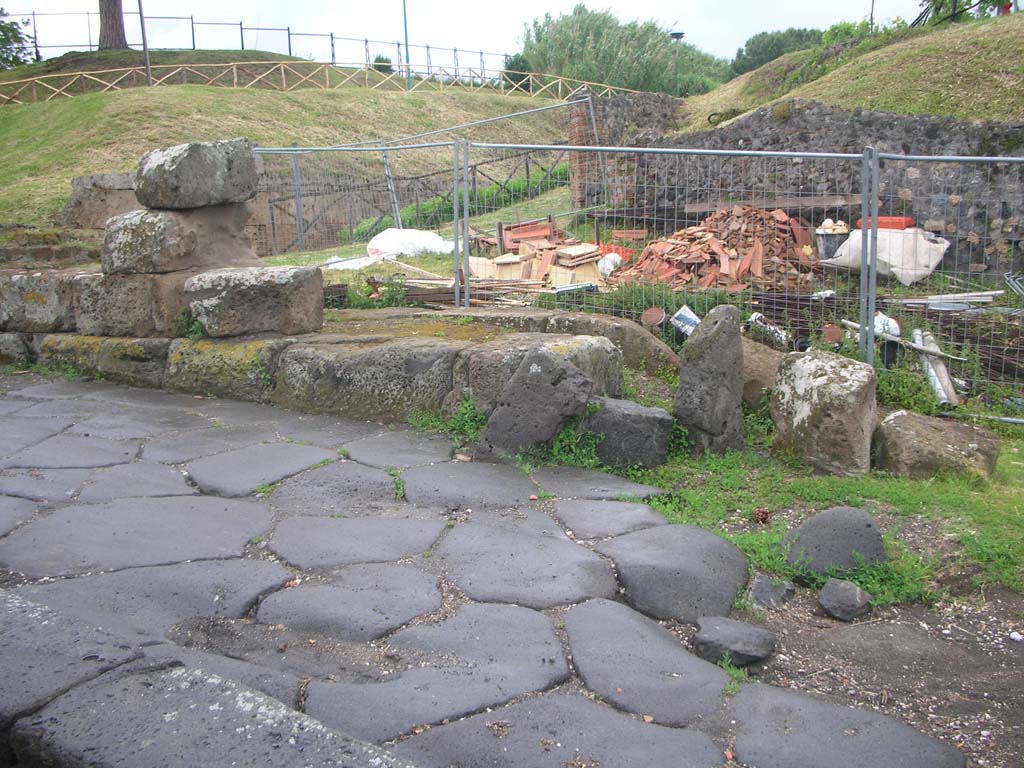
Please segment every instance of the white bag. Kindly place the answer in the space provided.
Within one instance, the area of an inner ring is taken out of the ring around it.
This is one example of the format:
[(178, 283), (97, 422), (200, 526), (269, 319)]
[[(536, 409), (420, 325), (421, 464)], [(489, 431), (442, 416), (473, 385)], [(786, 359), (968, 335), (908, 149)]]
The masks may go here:
[[(918, 227), (902, 230), (878, 229), (877, 273), (884, 276), (892, 275), (902, 284), (908, 286), (929, 276), (939, 264), (950, 244), (950, 242)], [(862, 235), (861, 230), (853, 230), (846, 242), (840, 245), (833, 258), (820, 261), (821, 266), (844, 268), (858, 273), (861, 265)]]

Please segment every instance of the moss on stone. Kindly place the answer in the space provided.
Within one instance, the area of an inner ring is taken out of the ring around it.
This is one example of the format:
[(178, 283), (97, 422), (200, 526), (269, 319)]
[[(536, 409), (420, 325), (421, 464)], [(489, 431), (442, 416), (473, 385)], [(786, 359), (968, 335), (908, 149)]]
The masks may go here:
[(221, 396), (227, 396), (256, 401), (268, 401), (273, 385), (278, 355), (294, 340), (275, 338), (270, 339), (218, 340), (204, 339), (200, 340), (178, 339), (172, 344), (168, 359), (167, 386), (179, 390)]

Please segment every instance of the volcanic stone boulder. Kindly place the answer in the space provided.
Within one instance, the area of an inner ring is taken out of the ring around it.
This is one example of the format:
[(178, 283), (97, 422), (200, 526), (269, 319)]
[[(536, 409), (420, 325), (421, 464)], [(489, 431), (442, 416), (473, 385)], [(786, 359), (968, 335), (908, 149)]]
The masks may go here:
[(694, 638), (694, 647), (697, 655), (715, 665), (727, 658), (734, 666), (744, 666), (764, 660), (774, 652), (777, 640), (776, 636), (770, 631), (742, 622), (723, 617), (702, 617), (697, 621), (698, 631)]
[(29, 348), (21, 334), (15, 333), (0, 333), (0, 364), (22, 363), (28, 360), (30, 356), (30, 352)]
[(810, 570), (819, 575), (847, 572), (861, 565), (873, 565), (886, 562), (887, 558), (878, 524), (870, 515), (861, 509), (846, 507), (836, 507), (811, 516), (798, 528), (790, 532), (782, 542), (789, 564)]
[(974, 425), (902, 411), (897, 411), (884, 418), (874, 433), (876, 467), (898, 476), (922, 479), (948, 474), (964, 475), (988, 480), (994, 470), (1000, 448), (1000, 440), (994, 433)]
[(744, 448), (741, 407), (744, 381), (743, 354), (738, 308), (722, 304), (711, 310), (689, 338), (680, 354), (679, 385), (673, 406), (673, 415), (688, 429), (688, 436), (694, 455), (702, 455), (708, 451), (719, 453)]
[(74, 298), (75, 278), (82, 273), (76, 270), (45, 270), (34, 272), (0, 271), (0, 330), (36, 333), (75, 331)]
[(192, 143), (154, 150), (143, 155), (136, 178), (136, 197), (142, 205), (148, 208), (179, 210), (246, 202), (257, 194), (258, 176), (256, 160), (252, 145), (247, 139), (240, 138), (227, 141)]
[(827, 614), (842, 621), (849, 622), (866, 615), (871, 611), (872, 595), (862, 590), (855, 584), (849, 581), (832, 578), (827, 581), (820, 591), (818, 597), (819, 604)]
[(208, 335), (214, 338), (266, 332), (289, 334), (310, 333), (319, 330), (323, 323), (323, 288), (321, 271), (315, 267), (218, 268), (196, 275), (186, 282), (184, 288), (192, 314), (202, 324)]
[(587, 415), (583, 424), (584, 428), (602, 436), (596, 447), (596, 454), (605, 464), (623, 467), (638, 465), (653, 467), (663, 463), (667, 455), (674, 421), (671, 414), (659, 408), (640, 405), (631, 401), (599, 397), (591, 398), (590, 404), (595, 410)]
[(112, 275), (90, 274), (79, 276), (75, 282), (77, 297), (75, 316), (80, 334), (96, 336), (174, 337), (176, 321), (187, 307), (184, 286), (192, 272), (176, 272), (166, 274), (124, 274)]
[(870, 468), (870, 447), (876, 412), (875, 393), (877, 380), (874, 369), (869, 365), (830, 353), (814, 350), (806, 353), (790, 353), (781, 363), (771, 402), (771, 411), (776, 430), (773, 446), (775, 451), (800, 459), (820, 472), (838, 475), (858, 475), (867, 473)]

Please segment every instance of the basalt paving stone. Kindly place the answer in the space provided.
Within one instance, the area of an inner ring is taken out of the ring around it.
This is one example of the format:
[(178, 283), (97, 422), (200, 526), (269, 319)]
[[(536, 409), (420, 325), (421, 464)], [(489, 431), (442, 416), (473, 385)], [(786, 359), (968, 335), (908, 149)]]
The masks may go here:
[(111, 669), (141, 656), (125, 639), (88, 625), (13, 593), (0, 590), (0, 672), (0, 765), (14, 765), (5, 755), (8, 729), (17, 718), (31, 713), (69, 688), (94, 678)]
[(74, 398), (92, 395), (116, 393), (125, 389), (115, 385), (101, 382), (89, 381), (76, 381), (54, 380), (17, 389), (11, 390), (8, 395), (20, 397), (43, 400)]
[(716, 768), (723, 764), (723, 754), (706, 734), (645, 723), (577, 694), (551, 693), (428, 730), (397, 745), (393, 750), (396, 755), (413, 762), (420, 768), (448, 768), (452, 766), (487, 766), (491, 768), (633, 768), (663, 766), (675, 768)]
[(393, 562), (407, 556), (419, 554), (429, 549), (445, 528), (444, 521), (373, 518), (344, 519), (315, 517), (290, 517), (278, 524), (269, 545), (273, 552), (299, 568), (327, 567), (376, 562)]
[(113, 386), (83, 393), (84, 398), (105, 402), (131, 406), (135, 408), (157, 408), (184, 409), (196, 414), (202, 405), (210, 401), (202, 397), (194, 395), (171, 393), (155, 389), (124, 386)]
[(0, 536), (5, 535), (19, 524), (30, 518), (36, 509), (36, 505), (30, 500), (9, 496), (0, 495)]
[(449, 572), (449, 576), (464, 593), (472, 599), (488, 602), (514, 603), (540, 609), (579, 601), (594, 597), (611, 597), (618, 588), (611, 565), (592, 552), (559, 536), (543, 536), (532, 533), (509, 531), (478, 523), (457, 524), (439, 545), (438, 552)]
[(18, 722), (13, 733), (14, 749), (37, 765), (77, 766), (86, 765), (108, 768), (163, 768), (167, 766), (266, 766), (270, 768), (401, 768), (406, 764), (394, 759), (384, 751), (327, 729), (320, 723), (259, 692), (204, 669), (177, 668), (128, 675), (113, 673), (67, 692), (38, 713)]
[(332, 574), (329, 585), (306, 585), (279, 591), (265, 598), (260, 605), (256, 620), (269, 624), (283, 624), (292, 629), (323, 634), (345, 641), (367, 641), (375, 639), (402, 626), (415, 617), (439, 609), (442, 597), (436, 579), (412, 567), (393, 564), (367, 564), (351, 566)]
[(65, 434), (61, 434), (46, 439), (0, 461), (0, 466), (11, 468), (88, 468), (108, 466), (127, 463), (133, 460), (139, 452), (139, 445), (135, 443)]
[(239, 618), (246, 614), (261, 595), (284, 585), (292, 576), (288, 570), (273, 562), (236, 559), (182, 563), (166, 566), (144, 567), (20, 587), (17, 592), (27, 598), (81, 619), (93, 625), (111, 629), (125, 636), (163, 637), (165, 632), (178, 623), (193, 618)]
[(618, 708), (635, 714), (650, 716), (659, 724), (681, 727), (711, 716), (721, 708), (728, 676), (722, 669), (691, 654), (671, 632), (625, 605), (607, 600), (591, 600), (564, 613), (564, 620), (574, 664), (587, 687)]
[(686, 525), (672, 525), (646, 529), (618, 537), (598, 544), (595, 549), (614, 561), (625, 590), (625, 599), (637, 610), (660, 619), (672, 619), (692, 623), (702, 616), (728, 615), (739, 591), (745, 586), (748, 574), (747, 558), (736, 546), (703, 529)]
[(177, 661), (186, 667), (194, 669), (198, 668), (261, 692), (293, 708), (297, 708), (299, 689), (302, 682), (297, 676), (255, 665), (248, 662), (219, 655), (186, 648), (170, 643), (146, 646), (144, 650), (147, 658), (169, 662)]
[(238, 497), (250, 494), (259, 486), (271, 484), (302, 471), (322, 461), (332, 461), (338, 458), (335, 452), (317, 447), (285, 443), (255, 445), (195, 460), (187, 466), (188, 472), (194, 482), (203, 492), (227, 497)]
[(271, 513), (265, 506), (249, 502), (203, 497), (170, 497), (164, 498), (118, 500), (106, 503), (63, 508), (16, 531), (0, 542), (0, 565), (30, 577), (70, 575), (99, 570), (113, 570), (150, 565), (160, 565), (191, 560), (240, 557), (245, 545), (252, 536), (266, 532), (271, 520)]
[(67, 431), (73, 433), (118, 440), (147, 438), (173, 431), (199, 429), (209, 426), (208, 420), (192, 414), (184, 413), (177, 414), (155, 409), (151, 412), (141, 409), (135, 413), (103, 414), (77, 423)]
[(637, 530), (666, 524), (664, 517), (645, 504), (627, 502), (572, 499), (558, 501), (555, 506), (555, 514), (572, 532), (577, 539), (593, 539), (620, 535)]
[(183, 463), (198, 458), (222, 453), (267, 441), (275, 441), (275, 436), (264, 427), (255, 426), (223, 427), (214, 427), (206, 428), (154, 439), (147, 442), (142, 455), (145, 460), (173, 464)]
[(0, 455), (5, 456), (24, 450), (46, 439), (57, 435), (73, 424), (73, 420), (65, 418), (36, 418), (15, 416), (0, 418), (0, 434), (4, 435), (0, 446)]
[(290, 514), (311, 515), (326, 515), (345, 514), (350, 510), (365, 503), (393, 502), (395, 498), (395, 479), (384, 470), (367, 466), (351, 461), (337, 461), (326, 466), (315, 468), (283, 481), (268, 498), (273, 507)]
[(97, 401), (78, 399), (63, 399), (61, 400), (48, 400), (40, 402), (35, 402), (28, 407), (17, 412), (18, 416), (24, 418), (63, 418), (73, 421), (82, 421), (108, 411), (111, 406)]
[(347, 443), (384, 433), (388, 430), (387, 425), (371, 422), (343, 420), (328, 416), (299, 415), (275, 425), (275, 431), (281, 438), (331, 448), (336, 448)]
[(381, 468), (404, 468), (427, 464), (450, 461), (452, 453), (452, 444), (450, 440), (437, 436), (420, 434), (410, 430), (398, 430), (346, 443), (345, 447), (351, 459), (364, 464)]
[(312, 682), (307, 690), (306, 712), (329, 725), (370, 741), (384, 741), (413, 731), (417, 726), (438, 723), (506, 702), (521, 694), (546, 689), (569, 677), (568, 667), (559, 642), (547, 616), (516, 606), (493, 606), (471, 604), (464, 606), (454, 617), (438, 624), (415, 626), (397, 633), (387, 644), (393, 649), (437, 656), (437, 661), (408, 669), (389, 682), (364, 684)]
[(508, 509), (497, 509), (493, 508), (473, 509), (468, 513), (466, 522), (470, 522), (501, 529), (508, 532), (533, 534), (568, 539), (561, 525), (551, 517), (540, 510), (524, 507)]
[(91, 476), (79, 494), (78, 500), (82, 502), (103, 501), (120, 498), (196, 495), (198, 491), (187, 483), (181, 471), (163, 464), (144, 462), (136, 462), (97, 470)]
[(614, 500), (624, 497), (644, 498), (665, 494), (665, 490), (632, 482), (610, 474), (594, 470), (566, 467), (546, 467), (533, 472), (533, 478), (540, 487), (562, 499), (570, 499), (574, 498), (600, 500)]
[(219, 424), (227, 426), (235, 425), (239, 426), (251, 424), (269, 424), (287, 423), (295, 419), (299, 414), (293, 411), (274, 406), (234, 400), (227, 400), (211, 399), (198, 402), (194, 407), (203, 415), (214, 420)]
[(881, 768), (896, 766), (903, 768), (961, 768), (966, 765), (966, 757), (953, 747), (930, 738), (894, 720), (875, 713), (835, 705), (804, 695), (761, 684), (743, 685), (734, 700), (733, 718), (739, 723), (734, 746), (737, 761), (760, 768), (846, 768), (850, 766)]
[(91, 469), (10, 469), (0, 471), (0, 493), (38, 501), (67, 501), (76, 493), (93, 473)]
[(513, 466), (478, 462), (446, 462), (429, 466), (415, 467), (402, 472), (406, 498), (412, 503), (468, 508), (490, 507), (511, 508), (529, 503), (529, 496), (537, 494), (538, 490), (529, 477)]
[(23, 400), (6, 400), (0, 399), (0, 416), (14, 413), (25, 409), (32, 406)]

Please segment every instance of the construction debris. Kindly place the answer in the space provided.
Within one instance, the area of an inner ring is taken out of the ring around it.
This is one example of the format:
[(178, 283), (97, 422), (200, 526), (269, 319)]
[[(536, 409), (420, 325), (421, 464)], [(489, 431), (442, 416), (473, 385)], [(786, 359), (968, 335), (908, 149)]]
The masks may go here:
[(613, 274), (609, 280), (616, 282), (646, 281), (667, 283), (674, 288), (724, 289), (731, 293), (742, 291), (752, 284), (771, 289), (793, 291), (815, 287), (819, 270), (815, 251), (811, 244), (811, 230), (807, 224), (781, 210), (767, 211), (753, 207), (736, 205), (718, 210), (698, 225), (683, 229), (670, 236), (651, 242), (636, 261)]

